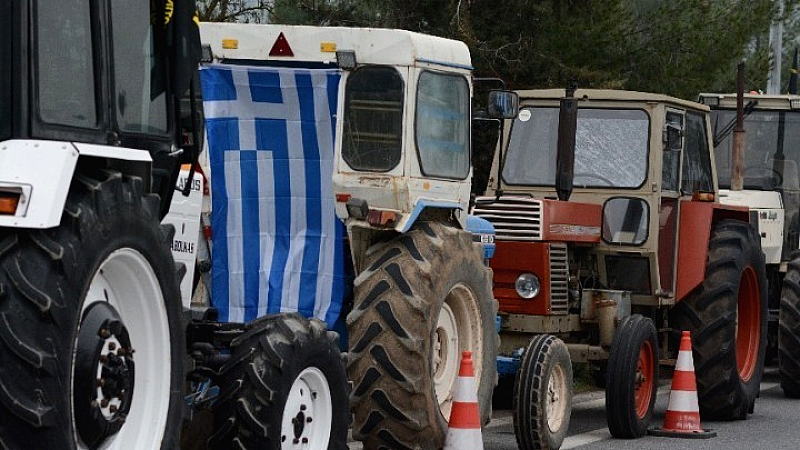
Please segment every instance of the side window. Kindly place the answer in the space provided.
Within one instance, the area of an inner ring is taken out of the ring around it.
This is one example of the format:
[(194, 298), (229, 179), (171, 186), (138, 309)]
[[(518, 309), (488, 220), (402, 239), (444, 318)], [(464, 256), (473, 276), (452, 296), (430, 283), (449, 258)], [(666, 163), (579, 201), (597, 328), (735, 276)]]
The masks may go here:
[(113, 101), (118, 126), (122, 132), (153, 134), (162, 134), (167, 132), (167, 103), (166, 94), (156, 87), (152, 75), (155, 69), (165, 69), (165, 65), (157, 63), (157, 58), (163, 57), (163, 52), (156, 52), (155, 49), (148, 0), (111, 0), (112, 25), (114, 93)]
[(373, 67), (360, 68), (352, 73), (347, 79), (344, 111), (344, 126), (342, 156), (349, 166), (356, 170), (383, 172), (391, 170), (400, 162), (402, 147), (402, 125), (404, 90), (403, 80), (397, 70), (389, 67)]
[(38, 81), (37, 85), (39, 117), (46, 123), (85, 128), (96, 128), (98, 122), (97, 105), (90, 8), (91, 2), (84, 0), (37, 0), (36, 44), (36, 60), (38, 72)]
[(683, 148), (684, 124), (684, 118), (683, 114), (669, 110), (666, 115), (666, 122), (663, 134), (662, 180), (662, 190), (667, 191), (673, 191), (677, 192), (679, 187), (680, 165), (681, 152)]
[(696, 191), (713, 191), (713, 185), (711, 171), (710, 157), (707, 138), (707, 133), (705, 117), (701, 114), (693, 112), (688, 112), (686, 116), (685, 149), (683, 163), (681, 188), (684, 193), (692, 193)]
[(463, 76), (430, 72), (424, 72), (419, 76), (416, 113), (416, 142), (418, 147), (422, 171), (425, 175), (446, 178), (464, 179), (468, 176), (470, 165), (470, 95), (468, 82)]

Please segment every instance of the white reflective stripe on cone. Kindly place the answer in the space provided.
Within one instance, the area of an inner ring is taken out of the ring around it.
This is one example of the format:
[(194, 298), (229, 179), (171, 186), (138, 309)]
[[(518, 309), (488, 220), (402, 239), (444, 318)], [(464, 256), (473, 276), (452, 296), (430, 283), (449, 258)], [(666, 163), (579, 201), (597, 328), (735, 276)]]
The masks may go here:
[(695, 391), (689, 391), (671, 390), (669, 398), (668, 411), (691, 412), (698, 412), (699, 408), (697, 394)]
[(478, 403), (477, 390), (475, 386), (475, 382), (473, 377), (458, 377), (453, 397), (453, 401), (465, 403)]
[(675, 370), (685, 371), (690, 372), (688, 371), (694, 372), (694, 368), (692, 354), (690, 351), (679, 351), (677, 360), (674, 371)]
[(461, 429), (451, 428), (448, 432), (445, 445), (443, 450), (483, 450), (483, 440), (480, 428), (476, 429)]

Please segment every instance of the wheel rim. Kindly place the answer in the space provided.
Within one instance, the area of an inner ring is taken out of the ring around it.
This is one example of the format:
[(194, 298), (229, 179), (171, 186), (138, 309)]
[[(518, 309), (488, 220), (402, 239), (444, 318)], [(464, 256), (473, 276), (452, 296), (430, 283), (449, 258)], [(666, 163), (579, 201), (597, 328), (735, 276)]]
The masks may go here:
[(282, 417), (281, 449), (326, 450), (328, 446), (330, 434), (332, 427), (333, 407), (330, 388), (326, 378), (322, 372), (316, 367), (308, 367), (300, 373), (291, 386)]
[(653, 348), (650, 341), (645, 341), (642, 345), (638, 356), (635, 382), (634, 399), (637, 417), (641, 419), (645, 417), (649, 410), (652, 397), (653, 385), (654, 381), (653, 377), (655, 365), (653, 354)]
[(759, 355), (761, 328), (761, 314), (758, 281), (754, 269), (748, 266), (743, 272), (738, 293), (736, 331), (736, 358), (739, 375), (742, 380), (749, 381), (755, 371)]
[(558, 432), (562, 428), (566, 415), (568, 398), (563, 393), (567, 392), (568, 387), (566, 374), (563, 367), (558, 363), (554, 368), (550, 376), (546, 396), (546, 410), (547, 424), (551, 432)]
[[(113, 354), (130, 366), (129, 397), (110, 401), (106, 406), (96, 403), (102, 396), (99, 385), (90, 396), (79, 395), (86, 380), (73, 369), (72, 406), (75, 417), (76, 442), (79, 449), (97, 448), (108, 450), (135, 448), (159, 448), (164, 435), (169, 408), (171, 371), (169, 322), (158, 278), (147, 259), (136, 250), (125, 248), (111, 253), (94, 274), (82, 306), (82, 319), (78, 329), (73, 366), (79, 369), (77, 362), (95, 357), (82, 353), (85, 349), (81, 336), (96, 334), (102, 344), (101, 352), (109, 360)], [(95, 439), (77, 424), (86, 418), (77, 415), (86, 410), (86, 402), (91, 403), (91, 409), (98, 409), (106, 420), (116, 421), (118, 427), (109, 429), (94, 444), (84, 441)], [(105, 318), (112, 317), (114, 313), (118, 314), (119, 327), (114, 327), (106, 332), (94, 330), (91, 318), (99, 313)], [(129, 401), (127, 413), (119, 406), (113, 411), (112, 405), (121, 405)], [(137, 389), (133, 388), (133, 368), (135, 350), (135, 378)], [(97, 366), (98, 375), (104, 368)]]
[(457, 284), (450, 292), (446, 298), (441, 310), (434, 335), (433, 363), (434, 387), (441, 412), (447, 421), (449, 419), (462, 351), (467, 350), (472, 352), (473, 369), (477, 387), (480, 383), (483, 354), (481, 345), (483, 341), (478, 300), (469, 288), (462, 284)]

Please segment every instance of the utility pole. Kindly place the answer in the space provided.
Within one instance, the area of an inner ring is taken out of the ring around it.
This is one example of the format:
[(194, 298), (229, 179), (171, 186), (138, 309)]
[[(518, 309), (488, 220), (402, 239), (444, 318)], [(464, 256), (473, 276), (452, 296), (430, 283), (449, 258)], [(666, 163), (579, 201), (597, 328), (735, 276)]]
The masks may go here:
[(775, 0), (778, 5), (779, 18), (773, 22), (770, 28), (770, 34), (769, 39), (771, 54), (772, 65), (769, 74), (768, 72), (767, 94), (781, 94), (781, 88), (782, 51), (784, 0)]

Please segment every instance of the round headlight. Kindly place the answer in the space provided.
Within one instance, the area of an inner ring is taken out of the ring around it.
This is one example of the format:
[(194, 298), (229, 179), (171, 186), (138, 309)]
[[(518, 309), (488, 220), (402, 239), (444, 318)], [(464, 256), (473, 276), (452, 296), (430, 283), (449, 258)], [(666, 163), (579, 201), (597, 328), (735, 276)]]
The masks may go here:
[(531, 299), (537, 296), (540, 291), (540, 283), (538, 277), (531, 273), (523, 273), (516, 279), (515, 286), (516, 290), (519, 296), (526, 299)]

